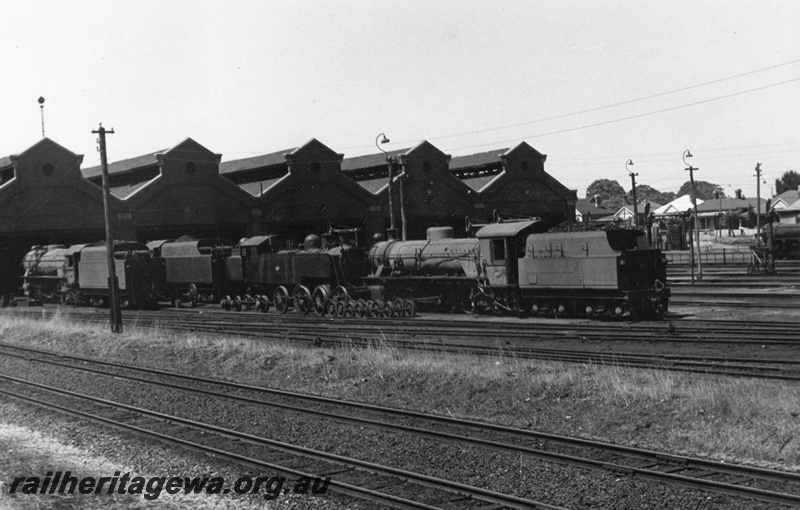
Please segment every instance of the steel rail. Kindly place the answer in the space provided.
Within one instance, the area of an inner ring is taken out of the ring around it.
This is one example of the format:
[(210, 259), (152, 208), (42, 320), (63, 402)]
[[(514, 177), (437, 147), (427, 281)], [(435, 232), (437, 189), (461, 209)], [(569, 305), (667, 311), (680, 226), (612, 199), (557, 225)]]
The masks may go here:
[[(565, 510), (560, 507), (464, 484), (409, 471), (302, 447), (196, 421), (107, 400), (22, 379), (0, 374), (0, 378), (18, 384), (130, 412), (172, 424), (177, 424), (229, 438), (335, 464), (339, 464), (370, 473), (393, 476), (413, 481), (417, 484), (449, 492), (458, 495), (468, 495), (473, 499), (514, 508), (531, 508), (553, 510)], [(152, 431), (100, 416), (94, 415), (56, 404), (27, 397), (0, 389), (0, 394), (29, 401), (57, 410), (139, 433), (179, 445), (236, 460), (238, 458), (251, 462), (263, 462), (256, 459), (244, 457), (193, 442)], [(266, 467), (283, 472), (289, 468), (264, 463)], [(346, 483), (345, 489), (355, 492), (366, 490)], [(312, 473), (298, 472), (299, 476), (314, 477), (318, 475)]]
[[(282, 341), (286, 340), (307, 342), (320, 346), (327, 344), (361, 347), (379, 345), (401, 349), (486, 355), (601, 365), (623, 366), (630, 368), (669, 370), (712, 375), (738, 376), (756, 378), (795, 381), (800, 380), (800, 360), (789, 358), (746, 358), (634, 353), (606, 353), (594, 351), (579, 351), (568, 349), (552, 349), (503, 345), (490, 345), (484, 342), (478, 345), (448, 342), (443, 340), (429, 343), (421, 340), (414, 334), (409, 335), (413, 340), (385, 339), (377, 340), (373, 330), (371, 336), (351, 336), (350, 325), (336, 325), (332, 330), (320, 331), (311, 325), (301, 323), (292, 330), (286, 330), (287, 326), (261, 327), (248, 332), (241, 329), (226, 332), (232, 334), (255, 336), (262, 340), (272, 339)], [(195, 332), (210, 331), (198, 325), (186, 327), (171, 325), (170, 329)], [(462, 337), (460, 330), (456, 335)], [(763, 339), (757, 343), (764, 344)]]
[[(676, 321), (679, 327), (670, 331), (668, 324), (651, 325), (625, 322), (609, 324), (598, 322), (586, 324), (580, 322), (552, 321), (533, 322), (521, 321), (516, 322), (477, 320), (441, 320), (418, 318), (407, 320), (394, 320), (369, 318), (337, 319), (290, 315), (280, 316), (251, 313), (230, 314), (201, 313), (195, 312), (176, 321), (175, 313), (129, 314), (131, 326), (155, 327), (215, 332), (247, 332), (251, 330), (261, 333), (289, 328), (321, 328), (331, 330), (346, 330), (355, 334), (362, 330), (373, 334), (383, 326), (388, 334), (398, 334), (434, 336), (438, 333), (457, 334), (466, 338), (499, 338), (526, 341), (542, 339), (548, 340), (561, 339), (570, 334), (582, 340), (605, 340), (627, 341), (679, 342), (774, 345), (800, 345), (800, 339), (797, 335), (797, 323), (765, 323), (756, 326), (734, 321)], [(103, 323), (107, 317), (98, 313), (60, 312), (65, 317), (76, 317), (86, 322)], [(47, 309), (37, 312), (4, 312), (10, 315), (20, 315), (39, 318), (47, 315)], [(728, 325), (732, 331), (719, 331)]]
[(398, 418), (412, 418), (452, 426), (459, 426), (481, 431), (491, 431), (528, 439), (544, 440), (582, 449), (601, 450), (652, 463), (647, 468), (590, 459), (533, 448), (447, 433), (356, 417), (339, 412), (329, 412), (272, 402), (133, 376), (23, 356), (11, 355), (23, 359), (85, 372), (150, 384), (176, 390), (301, 413), (352, 424), (393, 430), (440, 440), (520, 454), (568, 465), (631, 475), (658, 481), (733, 495), (743, 495), (764, 501), (792, 504), (800, 502), (800, 496), (687, 476), (654, 470), (667, 464), (671, 471), (675, 469), (702, 469), (707, 477), (712, 472), (749, 477), (762, 480), (800, 483), (800, 474), (741, 466), (582, 439), (523, 430), (480, 422), (469, 421), (328, 398), (197, 377), (76, 356), (61, 356), (56, 353), (21, 347), (21, 351), (45, 354), (127, 370), (220, 386), (228, 389), (245, 390), (370, 412)]

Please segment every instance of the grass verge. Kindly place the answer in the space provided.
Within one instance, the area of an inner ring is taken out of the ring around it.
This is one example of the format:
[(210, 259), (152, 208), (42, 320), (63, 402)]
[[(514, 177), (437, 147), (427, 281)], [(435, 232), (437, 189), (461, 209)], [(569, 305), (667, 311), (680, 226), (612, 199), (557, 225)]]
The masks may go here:
[(485, 420), (518, 427), (598, 439), (668, 451), (771, 466), (800, 467), (800, 385), (792, 383), (585, 364), (572, 364), (501, 357), (460, 355), (433, 350), (406, 351), (386, 346), (380, 333), (373, 347), (316, 348), (290, 342), (269, 342), (252, 339), (127, 328), (123, 335), (111, 335), (104, 327), (71, 323), (61, 318), (39, 321), (1, 316), (0, 335), (3, 341), (212, 377), (465, 418)]

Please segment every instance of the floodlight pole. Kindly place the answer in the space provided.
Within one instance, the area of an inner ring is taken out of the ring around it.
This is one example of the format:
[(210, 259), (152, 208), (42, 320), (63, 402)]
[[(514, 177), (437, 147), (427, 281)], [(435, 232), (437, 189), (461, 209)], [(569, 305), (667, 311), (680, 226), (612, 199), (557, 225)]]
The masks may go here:
[(692, 200), (694, 212), (695, 240), (696, 239), (697, 252), (698, 280), (702, 280), (702, 258), (700, 246), (700, 241), (699, 220), (697, 208), (696, 187), (693, 176), (693, 172), (700, 169), (699, 168), (693, 167), (685, 161), (687, 157), (693, 157), (688, 148), (683, 154), (683, 161), (687, 166), (686, 170), (690, 172), (690, 178), (692, 189)]
[(636, 182), (635, 177), (638, 176), (638, 173), (631, 172), (628, 168), (629, 164), (630, 166), (635, 165), (630, 158), (625, 165), (626, 170), (630, 175), (632, 183), (633, 207), (633, 211), (634, 217), (633, 226), (638, 228), (638, 209), (636, 189)]
[(396, 228), (393, 204), (393, 162), (391, 158), (385, 150), (381, 148), (380, 144), (390, 143), (390, 141), (383, 132), (376, 137), (375, 145), (382, 152), (383, 152), (386, 158), (388, 171), (388, 203), (390, 223), (390, 234), (392, 237), (396, 237)]
[(38, 98), (38, 102), (40, 106), (41, 121), (42, 133), (42, 138), (45, 138), (45, 127), (43, 109), (44, 107), (45, 99), (42, 95)]
[(100, 123), (99, 129), (91, 132), (99, 135), (98, 141), (101, 160), (103, 195), (106, 241), (110, 316), (111, 328), (112, 333), (122, 333), (122, 321), (118, 282), (116, 275), (113, 246), (113, 236), (111, 220), (109, 184), (105, 134), (114, 134), (113, 128), (108, 132)]

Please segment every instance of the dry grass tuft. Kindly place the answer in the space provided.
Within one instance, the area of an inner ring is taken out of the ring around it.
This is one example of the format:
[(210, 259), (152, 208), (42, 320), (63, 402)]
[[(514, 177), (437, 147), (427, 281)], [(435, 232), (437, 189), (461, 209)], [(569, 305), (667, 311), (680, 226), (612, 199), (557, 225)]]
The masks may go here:
[(701, 375), (664, 371), (529, 360), (502, 356), (475, 356), (445, 352), (432, 342), (416, 350), (401, 350), (390, 346), (391, 335), (377, 332), (370, 347), (348, 346), (317, 348), (295, 343), (143, 329), (127, 326), (125, 334), (111, 335), (104, 326), (75, 324), (59, 318), (47, 321), (33, 321), (0, 316), (0, 334), (5, 341), (26, 344), (201, 375), (461, 417), (482, 419), (509, 425), (610, 440), (664, 450), (792, 465), (800, 465), (800, 387), (794, 383)]

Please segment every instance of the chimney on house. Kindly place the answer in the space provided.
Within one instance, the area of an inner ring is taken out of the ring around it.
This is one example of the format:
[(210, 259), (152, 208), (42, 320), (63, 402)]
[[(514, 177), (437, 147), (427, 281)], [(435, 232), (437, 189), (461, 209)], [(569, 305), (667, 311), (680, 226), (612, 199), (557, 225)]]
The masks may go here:
[(600, 207), (601, 200), (599, 196), (600, 195), (595, 194), (594, 196), (594, 200), (596, 207)]
[(736, 198), (739, 199), (743, 199), (742, 189), (736, 189), (735, 192)]

